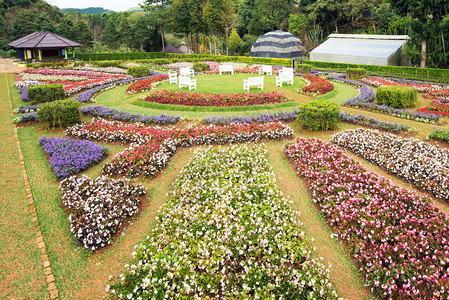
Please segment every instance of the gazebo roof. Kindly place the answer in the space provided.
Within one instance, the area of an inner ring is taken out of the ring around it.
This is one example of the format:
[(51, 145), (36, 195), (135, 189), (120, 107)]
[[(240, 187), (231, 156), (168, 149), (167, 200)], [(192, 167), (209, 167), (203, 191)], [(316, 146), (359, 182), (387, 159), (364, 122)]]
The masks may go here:
[(252, 46), (251, 51), (249, 56), (254, 57), (282, 58), (292, 59), (293, 58), (299, 58), (304, 56), (306, 50), (301, 40), (292, 34), (284, 31), (276, 30), (277, 31), (272, 31), (260, 36)]
[(184, 54), (184, 52), (175, 47), (170, 44), (168, 44), (165, 48), (165, 53), (171, 53), (180, 54)]
[(49, 32), (35, 32), (28, 35), (9, 43), (8, 45), (15, 48), (56, 48), (73, 47), (77, 47), (81, 46), (81, 44), (62, 37), (53, 33)]

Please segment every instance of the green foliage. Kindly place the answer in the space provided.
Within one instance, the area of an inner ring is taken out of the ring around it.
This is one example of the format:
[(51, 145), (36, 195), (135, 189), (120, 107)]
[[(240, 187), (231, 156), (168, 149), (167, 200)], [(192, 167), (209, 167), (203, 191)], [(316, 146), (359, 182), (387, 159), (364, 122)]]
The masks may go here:
[(161, 65), (173, 63), (174, 61), (172, 60), (160, 58), (155, 58), (157, 59), (147, 60), (147, 64), (148, 63), (156, 65)]
[(381, 87), (377, 88), (376, 93), (376, 102), (381, 105), (385, 105), (400, 109), (416, 105), (417, 101), (417, 96), (418, 92), (417, 89), (411, 87), (393, 86), (387, 86), (385, 87)]
[(217, 55), (190, 54), (179, 54), (167, 53), (166, 56), (171, 59), (178, 59), (181, 61), (188, 61), (188, 59), (193, 59), (190, 61), (195, 61), (210, 60), (220, 62), (239, 62), (251, 64), (267, 64), (285, 66), (290, 67), (293, 60), (289, 59), (268, 58), (260, 57), (233, 56)]
[(339, 120), (339, 116), (340, 110), (338, 105), (325, 100), (315, 100), (301, 105), (298, 110), (297, 119), (298, 124), (302, 127), (308, 130), (315, 131), (321, 130), (322, 131), (332, 130), (336, 128)]
[(449, 142), (449, 131), (439, 128), (434, 127), (432, 131), (429, 133), (428, 137), (431, 138), (447, 142)]
[(193, 65), (193, 69), (197, 72), (209, 71), (210, 70), (210, 66), (208, 64), (202, 63), (194, 63)]
[(394, 66), (365, 65), (361, 64), (335, 63), (331, 62), (305, 61), (306, 63), (311, 64), (315, 67), (324, 69), (344, 72), (348, 68), (363, 68), (367, 70), (367, 73), (382, 76), (388, 76), (408, 78), (426, 79), (431, 80), (449, 83), (449, 69), (425, 68)]
[(131, 77), (137, 78), (151, 75), (151, 71), (149, 67), (143, 66), (136, 66), (128, 68), (127, 73), (127, 74), (133, 76)]
[(296, 67), (296, 72), (301, 73), (307, 73), (311, 71), (313, 67), (313, 65), (309, 64), (297, 64)]
[(346, 78), (353, 80), (359, 80), (366, 76), (366, 69), (362, 68), (347, 68), (346, 71)]
[(94, 65), (98, 67), (120, 67), (121, 61), (119, 60), (107, 60), (103, 61), (94, 61), (93, 64)]
[(81, 122), (81, 113), (80, 108), (82, 104), (76, 100), (70, 99), (65, 100), (61, 100), (48, 103), (42, 104), (37, 112), (40, 122), (44, 123), (48, 127), (53, 129), (57, 127), (64, 128), (74, 125)]
[(46, 85), (40, 85), (32, 87), (28, 87), (27, 90), (28, 97), (31, 103), (33, 104), (47, 102), (51, 102), (65, 98), (65, 93), (63, 89), (63, 84), (48, 84)]
[(26, 66), (28, 68), (63, 68), (69, 65), (71, 65), (71, 62), (65, 61), (50, 61), (46, 62), (32, 63), (27, 63)]
[(8, 57), (16, 57), (16, 51), (15, 49), (11, 49), (7, 51), (7, 53)]
[(88, 61), (95, 61), (116, 60), (124, 61), (129, 60), (144, 59), (161, 58), (165, 57), (163, 52), (131, 52), (129, 53), (75, 53), (75, 57), (81, 60)]
[(232, 30), (229, 37), (229, 50), (231, 55), (233, 55), (237, 52), (240, 45), (243, 41), (240, 37), (236, 29), (232, 29)]

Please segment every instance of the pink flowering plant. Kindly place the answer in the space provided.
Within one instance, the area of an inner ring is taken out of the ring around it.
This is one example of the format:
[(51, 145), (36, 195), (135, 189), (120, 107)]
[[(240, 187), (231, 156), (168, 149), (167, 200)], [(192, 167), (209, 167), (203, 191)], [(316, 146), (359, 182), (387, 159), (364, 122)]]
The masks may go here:
[(325, 94), (333, 90), (334, 89), (334, 85), (328, 81), (318, 76), (310, 74), (305, 74), (301, 76), (306, 80), (307, 85), (299, 89), (298, 92), (304, 94), (314, 97), (318, 95)]
[(137, 81), (132, 84), (127, 88), (126, 93), (130, 94), (141, 93), (147, 91), (149, 91), (157, 85), (157, 82), (159, 85), (163, 81), (168, 79), (168, 75), (162, 74), (160, 74), (160, 75)]
[(288, 99), (285, 94), (275, 91), (271, 92), (249, 93), (232, 93), (226, 94), (204, 93), (193, 93), (181, 91), (180, 92), (161, 89), (156, 89), (143, 99), (144, 101), (153, 102), (164, 104), (169, 104), (193, 106), (215, 106), (219, 107), (240, 106), (261, 105), (265, 104), (282, 103), (288, 101)]
[(285, 145), (284, 153), (299, 176), (304, 177), (309, 185), (313, 200), (318, 205), (326, 220), (340, 238), (346, 242), (358, 264), (359, 268), (372, 292), (384, 299), (449, 299), (449, 218), (429, 201), (416, 193), (397, 186), (383, 177), (367, 170), (359, 163), (348, 156), (338, 147), (321, 140), (299, 137), (294, 144)]
[(403, 138), (390, 133), (381, 132), (377, 130), (358, 128), (358, 129), (339, 132), (332, 136), (331, 141), (378, 165), (387, 169), (387, 171), (400, 177), (432, 193), (437, 197), (449, 202), (449, 150), (420, 141), (414, 138)]
[(305, 236), (297, 217), (276, 185), (275, 176), (268, 162), (266, 147), (259, 145), (239, 145), (239, 146), (198, 149), (194, 157), (181, 171), (166, 204), (162, 208), (156, 218), (156, 225), (150, 236), (142, 243), (135, 246), (132, 261), (118, 278), (114, 278), (107, 290), (113, 298), (122, 299), (327, 299), (337, 299), (337, 295), (329, 280), (329, 271), (320, 259), (315, 258), (309, 239)]

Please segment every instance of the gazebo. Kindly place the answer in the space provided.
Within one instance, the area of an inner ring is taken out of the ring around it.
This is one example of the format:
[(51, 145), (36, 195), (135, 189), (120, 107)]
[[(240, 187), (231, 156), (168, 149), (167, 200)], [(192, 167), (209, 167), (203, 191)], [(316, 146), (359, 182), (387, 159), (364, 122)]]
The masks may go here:
[(16, 49), (16, 57), (26, 60), (30, 60), (34, 59), (39, 61), (57, 59), (68, 59), (68, 53), (67, 48), (72, 47), (78, 47), (82, 45), (80, 44), (50, 32), (35, 32), (9, 43), (8, 45)]
[(305, 56), (306, 50), (301, 40), (292, 34), (291, 33), (279, 30), (275, 30), (277, 31), (272, 31), (260, 36), (252, 46), (250, 54), (251, 57), (283, 58), (290, 59), (301, 59)]

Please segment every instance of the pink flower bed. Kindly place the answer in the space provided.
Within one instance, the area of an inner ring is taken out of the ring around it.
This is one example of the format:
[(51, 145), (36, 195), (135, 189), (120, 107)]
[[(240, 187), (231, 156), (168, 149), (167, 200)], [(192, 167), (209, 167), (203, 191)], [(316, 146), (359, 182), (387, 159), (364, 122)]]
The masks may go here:
[(381, 176), (366, 170), (361, 164), (344, 154), (340, 148), (318, 139), (310, 139), (298, 137), (295, 144), (286, 145), (283, 151), (299, 176), (304, 176), (310, 188), (314, 202), (317, 203), (329, 224), (342, 240), (346, 241), (357, 261), (371, 291), (382, 298), (395, 299), (449, 299), (449, 219), (427, 199), (421, 197), (417, 194), (395, 185)]
[(287, 97), (282, 93), (278, 92), (244, 93), (238, 93), (220, 94), (208, 93), (200, 94), (202, 93), (179, 92), (160, 89), (154, 91), (145, 98), (144, 101), (166, 104), (184, 105), (191, 106), (218, 106), (222, 107), (233, 106), (239, 106), (260, 105), (265, 104), (280, 103), (288, 101)]
[(131, 94), (132, 93), (139, 93), (151, 90), (152, 86), (152, 84), (154, 88), (154, 83), (163, 81), (164, 80), (168, 79), (168, 75), (162, 74), (156, 77), (151, 77), (143, 80), (139, 80), (135, 82), (127, 88), (126, 92)]
[(218, 70), (219, 68), (219, 63), (214, 61), (201, 61), (198, 63), (202, 63), (207, 64), (210, 66), (210, 70)]
[(305, 94), (312, 96), (315, 96), (319, 94), (325, 94), (333, 90), (334, 89), (334, 85), (328, 81), (318, 76), (317, 76), (310, 74), (306, 74), (302, 76), (302, 77), (306, 79), (309, 83), (309, 84), (299, 89), (299, 92)]
[(400, 83), (382, 78), (376, 77), (372, 77), (370, 78), (363, 78), (361, 81), (366, 84), (376, 87), (393, 85), (394, 86), (414, 87), (415, 88), (420, 92), (428, 92), (433, 90), (437, 90), (441, 89), (441, 86), (437, 85), (428, 84), (422, 83)]
[(275, 140), (292, 137), (293, 131), (290, 127), (278, 122), (259, 124), (233, 124), (226, 126), (220, 126), (212, 125), (204, 127), (190, 127), (186, 129), (168, 128), (143, 126), (142, 124), (128, 124), (116, 121), (110, 122), (100, 119), (94, 119), (91, 123), (76, 125), (66, 130), (67, 135), (84, 139), (98, 140), (112, 142), (133, 143), (130, 148), (117, 154), (103, 169), (103, 175), (115, 175), (126, 174), (130, 176), (137, 176), (142, 174), (146, 176), (154, 176), (156, 172), (166, 166), (170, 158), (176, 151), (177, 147), (188, 147), (194, 145), (207, 145), (243, 142), (257, 142), (262, 139)]

